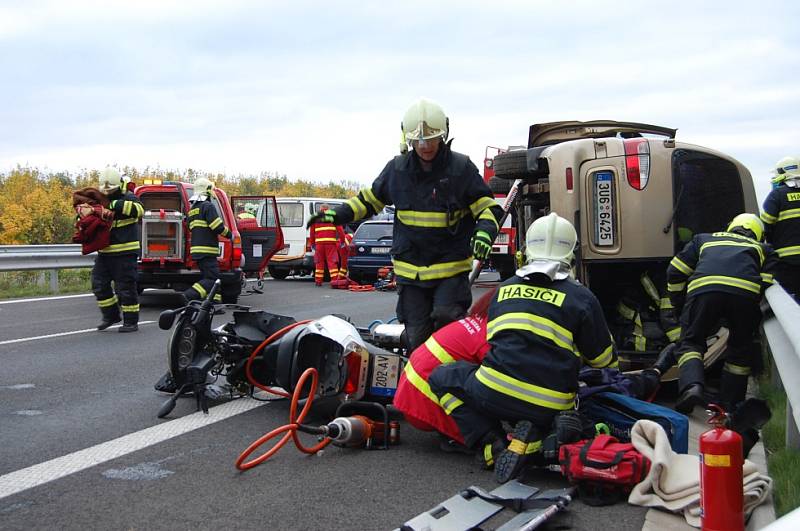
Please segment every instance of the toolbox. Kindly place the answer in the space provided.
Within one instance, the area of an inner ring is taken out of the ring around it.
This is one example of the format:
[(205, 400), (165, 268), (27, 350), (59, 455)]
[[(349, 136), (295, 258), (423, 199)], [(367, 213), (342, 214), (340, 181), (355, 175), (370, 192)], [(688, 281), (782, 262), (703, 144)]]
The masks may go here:
[(183, 260), (184, 254), (183, 223), (183, 214), (177, 211), (160, 209), (145, 211), (142, 220), (142, 259), (175, 260)]

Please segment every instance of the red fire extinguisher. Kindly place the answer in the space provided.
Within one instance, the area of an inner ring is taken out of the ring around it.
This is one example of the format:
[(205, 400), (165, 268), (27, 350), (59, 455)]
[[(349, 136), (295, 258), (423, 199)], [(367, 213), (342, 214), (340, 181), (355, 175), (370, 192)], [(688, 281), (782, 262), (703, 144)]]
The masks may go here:
[(708, 422), (714, 427), (701, 435), (699, 439), (701, 492), (701, 530), (706, 531), (744, 531), (743, 494), (743, 460), (742, 439), (740, 435), (727, 427), (729, 423), (729, 415), (718, 405), (711, 403), (708, 407), (711, 414)]

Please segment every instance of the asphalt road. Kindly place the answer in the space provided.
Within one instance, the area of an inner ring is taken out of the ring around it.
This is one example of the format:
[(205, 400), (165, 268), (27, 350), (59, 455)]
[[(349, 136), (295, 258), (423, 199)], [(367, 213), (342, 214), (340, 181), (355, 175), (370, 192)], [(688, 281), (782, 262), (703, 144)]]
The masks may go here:
[[(268, 462), (246, 472), (237, 471), (233, 462), (254, 439), (287, 421), (288, 405), (284, 400), (264, 404), (245, 399), (216, 404), (208, 416), (194, 413), (194, 400), (182, 398), (168, 419), (158, 420), (155, 414), (166, 397), (153, 391), (153, 385), (165, 371), (167, 334), (154, 323), (161, 309), (179, 304), (171, 292), (162, 291), (143, 294), (140, 332), (119, 335), (114, 328), (101, 333), (94, 330), (100, 314), (91, 295), (0, 303), (0, 529), (271, 529), (392, 529), (472, 484), (492, 490), (495, 486), (491, 473), (478, 469), (471, 456), (441, 453), (436, 435), (417, 431), (403, 422), (400, 445), (383, 452), (330, 447), (315, 457), (299, 453), (290, 443)], [(396, 294), (379, 292), (354, 293), (315, 287), (308, 278), (264, 282), (264, 293), (244, 296), (240, 303), (301, 319), (336, 313), (348, 315), (358, 326), (393, 317)], [(575, 529), (641, 530), (646, 510), (622, 503), (606, 508), (589, 507), (576, 500), (557, 522)], [(525, 481), (543, 489), (567, 486), (558, 473), (539, 471)], [(217, 323), (229, 316), (215, 317)]]

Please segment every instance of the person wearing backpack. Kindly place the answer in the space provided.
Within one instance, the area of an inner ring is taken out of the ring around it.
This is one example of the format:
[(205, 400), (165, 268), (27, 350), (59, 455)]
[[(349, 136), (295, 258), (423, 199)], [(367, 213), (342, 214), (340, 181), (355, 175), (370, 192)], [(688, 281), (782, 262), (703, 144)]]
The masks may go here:
[[(598, 299), (590, 290), (572, 278), (571, 271), (577, 237), (574, 226), (567, 220), (552, 213), (536, 220), (526, 232), (526, 254), (529, 262), (500, 286), (488, 310), (487, 338), (491, 347), (480, 364), (459, 361), (438, 367), (430, 375), (429, 386), (445, 413), (452, 417), (463, 435), (465, 445), (476, 450), (478, 460), (487, 468), (494, 467), (496, 480), (505, 482), (517, 476), (530, 456), (541, 451), (543, 438), (549, 433), (553, 420), (559, 412), (574, 410), (578, 385), (578, 372), (583, 363), (598, 368), (617, 367), (616, 351)], [(502, 428), (501, 421), (516, 423), (510, 444)]]

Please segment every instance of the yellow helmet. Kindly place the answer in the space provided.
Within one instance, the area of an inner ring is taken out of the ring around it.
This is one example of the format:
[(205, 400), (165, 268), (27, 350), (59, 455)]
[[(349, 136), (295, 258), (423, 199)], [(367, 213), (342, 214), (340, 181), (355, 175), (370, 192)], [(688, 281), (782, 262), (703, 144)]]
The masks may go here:
[(214, 183), (206, 177), (201, 176), (196, 179), (194, 183), (194, 194), (199, 195), (209, 195), (214, 188)]
[(730, 223), (727, 228), (727, 232), (732, 232), (736, 229), (743, 229), (751, 232), (755, 240), (762, 241), (764, 234), (764, 225), (757, 215), (749, 213), (743, 213), (736, 216)]
[(407, 142), (430, 140), (436, 138), (440, 138), (445, 141), (448, 135), (449, 122), (442, 108), (436, 103), (421, 97), (409, 107), (404, 116), (402, 123), (402, 129), (404, 137)]
[(111, 167), (106, 167), (100, 174), (98, 180), (98, 189), (105, 194), (110, 194), (125, 186), (126, 183), (123, 177), (117, 170)]

